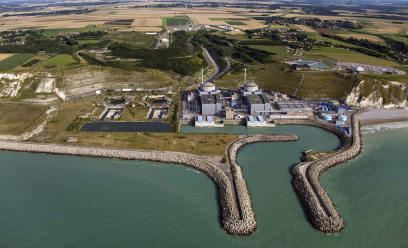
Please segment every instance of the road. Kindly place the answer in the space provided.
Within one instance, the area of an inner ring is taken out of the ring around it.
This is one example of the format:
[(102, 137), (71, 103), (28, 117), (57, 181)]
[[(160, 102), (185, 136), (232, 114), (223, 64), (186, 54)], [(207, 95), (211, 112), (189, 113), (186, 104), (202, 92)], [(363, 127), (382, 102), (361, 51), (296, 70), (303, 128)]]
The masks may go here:
[(87, 62), (78, 54), (83, 51), (79, 51), (76, 53), (78, 57), (79, 57), (82, 62), (86, 64)]
[(203, 47), (201, 47), (203, 50), (205, 54), (205, 56), (210, 62), (213, 65), (214, 69), (214, 73), (204, 80), (207, 82), (213, 82), (216, 78), (220, 72), (219, 68), (215, 61), (214, 60), (211, 56), (207, 49), (206, 49)]

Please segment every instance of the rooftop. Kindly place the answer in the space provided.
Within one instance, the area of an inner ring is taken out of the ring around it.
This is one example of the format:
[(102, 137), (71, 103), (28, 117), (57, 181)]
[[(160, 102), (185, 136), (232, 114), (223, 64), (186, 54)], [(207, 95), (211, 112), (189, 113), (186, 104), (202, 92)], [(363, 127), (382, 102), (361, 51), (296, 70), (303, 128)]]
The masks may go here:
[(251, 104), (262, 104), (269, 103), (269, 101), (264, 94), (250, 94), (252, 95), (247, 95), (247, 97)]
[(201, 100), (202, 104), (212, 104), (221, 103), (220, 95), (218, 94), (211, 94), (209, 95), (205, 95), (201, 96)]

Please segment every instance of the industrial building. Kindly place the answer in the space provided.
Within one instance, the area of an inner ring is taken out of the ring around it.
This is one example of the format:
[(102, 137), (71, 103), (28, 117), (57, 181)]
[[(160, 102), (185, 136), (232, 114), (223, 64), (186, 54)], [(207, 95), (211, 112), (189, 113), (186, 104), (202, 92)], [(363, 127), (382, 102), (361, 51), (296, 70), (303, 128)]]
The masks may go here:
[(222, 123), (217, 123), (215, 122), (213, 117), (211, 116), (197, 116), (195, 119), (195, 127), (204, 127), (208, 128), (217, 127), (224, 127), (224, 124)]
[(267, 122), (263, 117), (259, 115), (255, 118), (256, 117), (249, 115), (246, 119), (247, 127), (275, 127), (275, 123), (271, 122)]
[(201, 107), (202, 105), (201, 114), (204, 115), (221, 115), (222, 106), (220, 96), (220, 94), (214, 94), (212, 95), (202, 95), (201, 98)]
[(253, 94), (249, 95), (246, 95), (246, 103), (249, 109), (249, 114), (252, 115), (260, 115), (269, 114), (272, 110), (271, 106), (269, 101), (264, 94)]
[(277, 101), (276, 104), (277, 109), (282, 111), (283, 112), (299, 112), (312, 111), (312, 107), (311, 107), (307, 104), (305, 102), (297, 101)]
[(343, 114), (347, 111), (346, 110), (345, 108), (341, 106), (340, 102), (336, 100), (333, 100), (329, 101), (328, 105), (335, 111), (339, 114)]
[(244, 113), (248, 113), (252, 115), (269, 115), (273, 110), (271, 106), (270, 101), (262, 92), (258, 85), (252, 82), (246, 84), (246, 71), (245, 69), (244, 87), (237, 89), (222, 89), (224, 90), (217, 89), (213, 83), (203, 81), (203, 70), (201, 74), (202, 81), (198, 90), (193, 90), (187, 93), (182, 104), (183, 114), (188, 116), (190, 112), (207, 116), (222, 116), (226, 119), (234, 119), (236, 114)]

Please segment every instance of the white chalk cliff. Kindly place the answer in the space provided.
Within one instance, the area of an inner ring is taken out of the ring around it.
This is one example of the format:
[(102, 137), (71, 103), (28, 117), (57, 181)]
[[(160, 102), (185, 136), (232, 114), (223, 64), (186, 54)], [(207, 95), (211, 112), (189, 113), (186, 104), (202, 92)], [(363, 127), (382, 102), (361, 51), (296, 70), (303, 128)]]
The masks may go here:
[[(407, 83), (396, 82), (392, 81), (384, 83), (374, 83), (374, 85), (363, 80), (359, 84), (358, 86), (353, 88), (350, 94), (347, 96), (346, 103), (353, 106), (357, 106), (365, 108), (382, 108), (386, 109), (397, 108), (407, 108), (407, 98), (405, 94), (407, 87)], [(386, 96), (388, 101), (383, 100)], [(364, 87), (366, 87), (364, 96)]]

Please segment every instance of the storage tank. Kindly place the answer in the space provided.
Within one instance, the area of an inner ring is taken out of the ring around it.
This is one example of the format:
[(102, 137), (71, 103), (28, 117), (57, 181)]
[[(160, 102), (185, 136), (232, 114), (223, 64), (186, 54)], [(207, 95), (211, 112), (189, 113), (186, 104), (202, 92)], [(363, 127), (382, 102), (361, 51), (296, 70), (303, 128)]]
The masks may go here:
[(324, 120), (329, 121), (333, 120), (332, 119), (332, 116), (330, 115), (325, 115), (324, 118)]
[(342, 121), (346, 121), (347, 120), (347, 116), (345, 115), (339, 115), (339, 117)]

